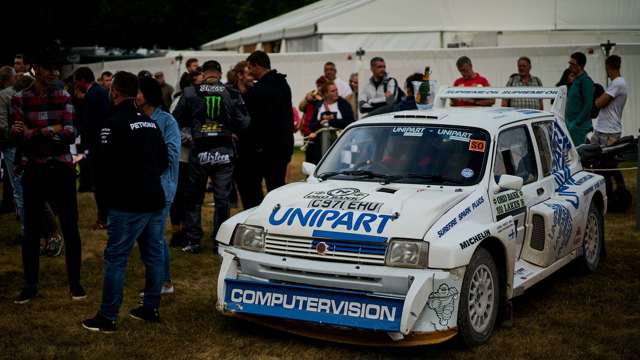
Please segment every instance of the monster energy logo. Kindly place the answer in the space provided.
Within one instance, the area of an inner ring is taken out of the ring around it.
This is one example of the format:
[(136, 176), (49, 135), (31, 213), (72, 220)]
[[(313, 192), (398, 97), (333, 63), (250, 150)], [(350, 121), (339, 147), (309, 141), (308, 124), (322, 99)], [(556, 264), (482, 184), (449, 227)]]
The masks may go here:
[(206, 111), (207, 115), (210, 119), (213, 119), (219, 116), (220, 116), (221, 108), (221, 96), (205, 96)]

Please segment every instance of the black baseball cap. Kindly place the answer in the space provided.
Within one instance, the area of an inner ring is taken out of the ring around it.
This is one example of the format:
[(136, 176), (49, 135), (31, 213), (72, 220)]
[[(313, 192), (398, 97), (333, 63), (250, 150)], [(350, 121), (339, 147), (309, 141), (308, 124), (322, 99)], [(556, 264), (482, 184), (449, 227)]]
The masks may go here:
[(222, 71), (220, 63), (214, 60), (208, 60), (210, 61), (206, 61), (202, 66), (202, 70), (203, 72), (210, 71), (216, 71), (221, 73)]

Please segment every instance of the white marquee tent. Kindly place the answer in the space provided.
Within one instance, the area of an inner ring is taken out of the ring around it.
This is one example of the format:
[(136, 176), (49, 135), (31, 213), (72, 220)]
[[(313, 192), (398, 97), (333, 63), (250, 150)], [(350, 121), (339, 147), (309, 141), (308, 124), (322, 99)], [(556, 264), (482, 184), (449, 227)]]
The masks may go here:
[(248, 53), (256, 48), (264, 47), (276, 52), (335, 52), (354, 51), (360, 47), (368, 50), (398, 50), (458, 47), (525, 46), (599, 43), (608, 40), (620, 43), (640, 43), (640, 0), (395, 0), (322, 0), (202, 45), (202, 50), (230, 50)]

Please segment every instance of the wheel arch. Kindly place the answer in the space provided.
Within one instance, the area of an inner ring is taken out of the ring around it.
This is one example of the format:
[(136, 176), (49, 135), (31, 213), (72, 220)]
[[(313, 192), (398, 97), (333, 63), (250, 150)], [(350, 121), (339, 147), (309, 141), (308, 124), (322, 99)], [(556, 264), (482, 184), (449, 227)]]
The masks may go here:
[(503, 243), (497, 237), (488, 237), (487, 239), (483, 240), (478, 247), (484, 248), (486, 250), (490, 253), (496, 265), (498, 271), (501, 294), (501, 307), (503, 301), (507, 296), (507, 289), (512, 288), (512, 277), (511, 279), (507, 276), (508, 272), (507, 255), (507, 250)]

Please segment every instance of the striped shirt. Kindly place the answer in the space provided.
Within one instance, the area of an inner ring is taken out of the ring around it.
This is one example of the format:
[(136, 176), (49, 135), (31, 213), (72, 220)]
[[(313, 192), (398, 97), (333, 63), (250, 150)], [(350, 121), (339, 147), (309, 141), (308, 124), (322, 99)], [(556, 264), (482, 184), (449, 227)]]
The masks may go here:
[(46, 90), (46, 94), (42, 95), (35, 94), (33, 86), (14, 95), (11, 100), (11, 111), (10, 116), (12, 123), (19, 121), (24, 123), (25, 130), (21, 133), (17, 132), (14, 126), (11, 130), (11, 137), (16, 140), (20, 157), (16, 159), (16, 168), (21, 169), (32, 166), (53, 166), (60, 163), (69, 167), (73, 166), (72, 156), (70, 152), (70, 145), (75, 143), (76, 131), (73, 125), (75, 115), (71, 97), (67, 91), (59, 88), (51, 88)]
[[(538, 77), (534, 76), (530, 76), (530, 80), (526, 83), (522, 81), (522, 79), (519, 74), (513, 74), (509, 79), (505, 87), (543, 87), (542, 81)], [(523, 99), (517, 98), (519, 99), (508, 99), (508, 107), (519, 108), (533, 109), (542, 110), (541, 103), (540, 99), (522, 98)]]

